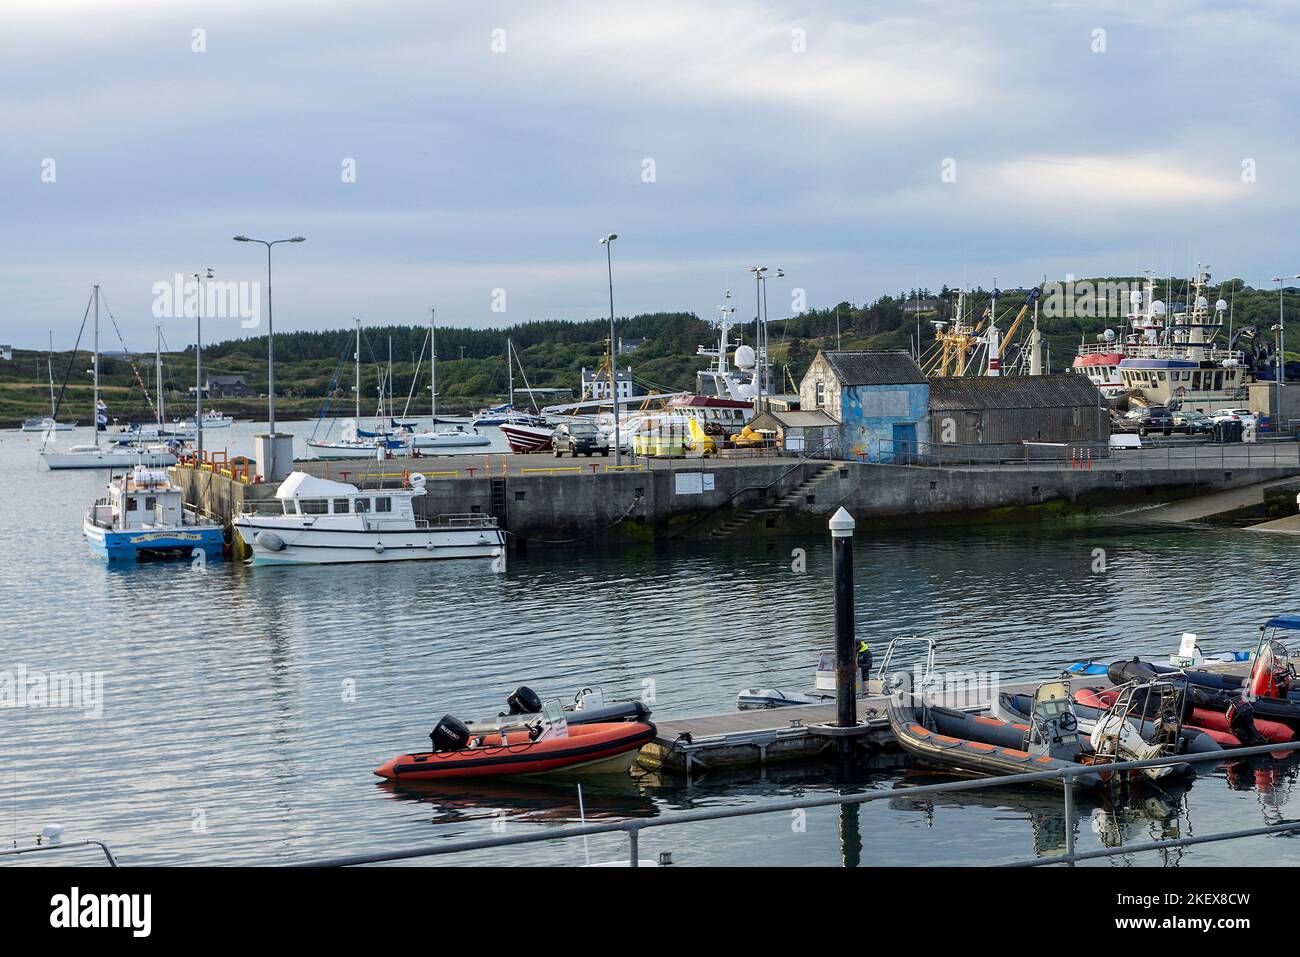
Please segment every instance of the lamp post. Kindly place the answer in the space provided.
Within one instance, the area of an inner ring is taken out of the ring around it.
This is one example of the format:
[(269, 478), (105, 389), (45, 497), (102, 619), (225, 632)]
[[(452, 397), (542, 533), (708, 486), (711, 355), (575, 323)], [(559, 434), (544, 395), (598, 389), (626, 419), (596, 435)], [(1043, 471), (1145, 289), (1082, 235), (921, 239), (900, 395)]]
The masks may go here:
[(242, 234), (233, 237), (234, 241), (259, 243), (265, 245), (267, 252), (267, 300), (268, 322), (268, 413), (270, 440), (270, 451), (269, 470), (271, 475), (275, 475), (274, 452), (276, 435), (274, 385), (273, 311), (272, 306), (271, 250), (274, 245), (282, 243), (302, 243), (306, 238), (299, 235), (289, 238), (270, 241), (252, 238)]
[(202, 418), (203, 414), (202, 399), (202, 363), (201, 350), (202, 346), (201, 331), (201, 324), (203, 315), (204, 293), (203, 278), (211, 279), (214, 275), (212, 268), (207, 268), (206, 275), (199, 273), (193, 274), (196, 283), (198, 298), (198, 313), (196, 319), (196, 398), (195, 413), (196, 435), (196, 449), (201, 452), (203, 448), (203, 433)]
[(749, 267), (748, 271), (754, 274), (756, 283), (755, 369), (754, 380), (756, 385), (755, 398), (755, 415), (761, 413), (762, 407), (763, 380), (764, 376), (762, 365), (762, 325), (763, 279), (768, 267), (756, 265)]
[(609, 380), (613, 411), (616, 466), (621, 466), (621, 441), (616, 361), (617, 348), (615, 336), (615, 325), (612, 284), (612, 243), (618, 238), (617, 234), (610, 233), (598, 241), (607, 248), (607, 269), (610, 307), (610, 376)]

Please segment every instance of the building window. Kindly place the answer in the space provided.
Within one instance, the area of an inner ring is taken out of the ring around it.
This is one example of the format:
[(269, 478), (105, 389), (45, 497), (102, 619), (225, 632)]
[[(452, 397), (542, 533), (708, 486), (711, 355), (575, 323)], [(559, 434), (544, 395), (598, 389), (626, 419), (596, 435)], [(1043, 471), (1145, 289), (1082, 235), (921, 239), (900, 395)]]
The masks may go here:
[(825, 406), (825, 382), (817, 381), (815, 388), (815, 406), (820, 408)]
[(391, 498), (387, 497), (378, 497), (374, 500), (375, 504), (375, 512), (392, 512), (391, 503)]

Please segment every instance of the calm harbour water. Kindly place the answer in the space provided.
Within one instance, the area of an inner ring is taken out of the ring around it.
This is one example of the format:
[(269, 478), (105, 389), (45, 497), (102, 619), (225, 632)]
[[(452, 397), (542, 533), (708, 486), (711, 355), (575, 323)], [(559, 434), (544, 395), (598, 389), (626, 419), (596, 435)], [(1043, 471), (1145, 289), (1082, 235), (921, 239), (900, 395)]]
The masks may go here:
[[(270, 863), (491, 836), (577, 821), (574, 785), (531, 782), (394, 790), (370, 773), (388, 756), (422, 746), (438, 716), (494, 714), (519, 683), (565, 699), (585, 685), (619, 697), (638, 695), (653, 681), (656, 717), (667, 718), (729, 710), (746, 686), (808, 690), (816, 657), (833, 641), (828, 540), (533, 551), (494, 575), (486, 563), (432, 562), (291, 569), (252, 569), (221, 561), (198, 573), (185, 562), (110, 568), (90, 553), (80, 532), (81, 513), (101, 492), (106, 472), (47, 472), (36, 465), (41, 436), (0, 433), (3, 549), (0, 565), (0, 670), (103, 672), (103, 715), (36, 707), (2, 709), (4, 760), (0, 770), (0, 840), (26, 842), (51, 820), (65, 825), (68, 839), (95, 837), (109, 842), (126, 864)], [(1168, 656), (1183, 630), (1197, 631), (1207, 650), (1252, 646), (1261, 619), (1300, 607), (1300, 547), (1293, 538), (1222, 530), (1061, 525), (922, 531), (857, 540), (857, 629), (880, 651), (895, 634), (914, 633), (937, 637), (944, 668), (997, 670), (1008, 679), (1049, 676), (1079, 657)], [(911, 770), (868, 775), (853, 787), (893, 789), (897, 794), (843, 818), (835, 808), (810, 812), (801, 831), (783, 814), (645, 832), (642, 854), (671, 849), (679, 865), (983, 863), (1058, 852), (1063, 834), (1059, 799), (1007, 789), (925, 802), (907, 797), (906, 785), (930, 780)], [(1115, 807), (1093, 807), (1077, 832), (1081, 848), (1254, 825), (1294, 815), (1292, 769), (1268, 776), (1213, 771), (1188, 788)], [(753, 805), (834, 790), (825, 769), (799, 767), (685, 784), (656, 778), (583, 787), (588, 820), (656, 816), (686, 809)], [(1123, 857), (1096, 866), (1300, 862), (1293, 841), (1258, 840)], [(583, 863), (581, 841), (556, 842), (436, 859), (440, 863)], [(218, 439), (234, 452), (251, 452), (252, 425), (238, 425)], [(606, 836), (589, 842), (593, 861), (625, 854), (621, 840)], [(806, 550), (806, 572), (791, 570), (794, 548)], [(1106, 549), (1107, 572), (1093, 571), (1096, 548)], [(60, 438), (61, 443), (87, 441), (88, 429)], [(301, 443), (311, 424), (292, 423)]]

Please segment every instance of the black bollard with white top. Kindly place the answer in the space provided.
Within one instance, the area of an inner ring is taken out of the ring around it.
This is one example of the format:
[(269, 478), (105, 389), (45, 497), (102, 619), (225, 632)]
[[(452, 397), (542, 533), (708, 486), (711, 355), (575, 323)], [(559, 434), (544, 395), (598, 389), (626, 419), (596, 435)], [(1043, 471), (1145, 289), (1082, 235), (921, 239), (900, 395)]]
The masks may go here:
[(856, 699), (857, 671), (853, 590), (853, 535), (856, 522), (842, 506), (832, 517), (829, 523), (833, 546), (833, 569), (835, 605), (837, 727), (844, 728), (857, 726)]
[(832, 722), (807, 726), (810, 733), (835, 739), (843, 774), (851, 772), (854, 759), (863, 753), (855, 744), (855, 739), (861, 739), (865, 745), (870, 729), (869, 724), (857, 721), (857, 667), (853, 593), (853, 543), (854, 519), (843, 507), (830, 518), (829, 527), (832, 533), (835, 606), (836, 703), (836, 719)]

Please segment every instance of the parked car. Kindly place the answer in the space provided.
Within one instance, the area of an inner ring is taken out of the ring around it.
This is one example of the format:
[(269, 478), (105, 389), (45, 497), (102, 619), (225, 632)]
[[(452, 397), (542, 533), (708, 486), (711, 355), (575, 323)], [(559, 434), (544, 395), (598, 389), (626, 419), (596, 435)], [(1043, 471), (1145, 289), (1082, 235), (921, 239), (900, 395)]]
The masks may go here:
[(608, 456), (610, 449), (609, 437), (592, 423), (584, 422), (561, 423), (552, 435), (551, 444), (556, 458), (561, 457), (566, 452), (575, 457), (579, 455), (590, 456), (597, 453), (603, 456)]
[(1213, 420), (1211, 416), (1194, 410), (1174, 413), (1173, 424), (1174, 431), (1190, 434), (1207, 434), (1213, 430)]
[(1258, 424), (1258, 416), (1250, 410), (1240, 409), (1220, 409), (1215, 411), (1212, 416), (1213, 421), (1240, 421), (1244, 429), (1255, 429)]
[(1160, 406), (1149, 407), (1131, 410), (1124, 416), (1120, 423), (1123, 430), (1128, 431), (1134, 431), (1143, 436), (1152, 433), (1172, 434), (1174, 430), (1174, 417), (1168, 408)]

